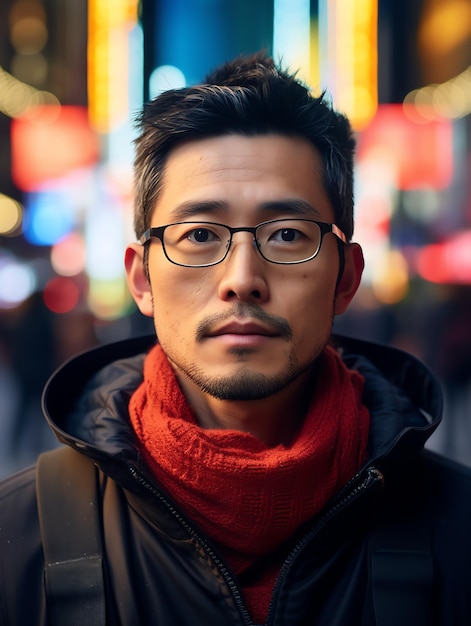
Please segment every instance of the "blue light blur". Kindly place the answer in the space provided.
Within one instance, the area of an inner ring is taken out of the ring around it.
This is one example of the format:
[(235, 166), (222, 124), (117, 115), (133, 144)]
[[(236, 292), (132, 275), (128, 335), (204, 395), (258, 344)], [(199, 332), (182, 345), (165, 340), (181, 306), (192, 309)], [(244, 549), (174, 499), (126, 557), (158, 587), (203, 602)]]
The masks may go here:
[(25, 203), (25, 216), (23, 224), (24, 236), (31, 244), (41, 246), (49, 246), (53, 245), (72, 231), (75, 225), (74, 211), (67, 193), (61, 189), (50, 189), (29, 193)]
[(147, 66), (145, 71), (147, 82), (154, 68), (164, 65), (170, 65), (179, 69), (184, 75), (188, 85), (201, 81), (209, 70), (239, 54), (265, 49), (270, 52), (272, 48), (273, 28), (273, 0), (259, 0), (249, 3), (236, 0), (167, 0), (160, 2), (144, 2), (143, 22), (147, 27)]

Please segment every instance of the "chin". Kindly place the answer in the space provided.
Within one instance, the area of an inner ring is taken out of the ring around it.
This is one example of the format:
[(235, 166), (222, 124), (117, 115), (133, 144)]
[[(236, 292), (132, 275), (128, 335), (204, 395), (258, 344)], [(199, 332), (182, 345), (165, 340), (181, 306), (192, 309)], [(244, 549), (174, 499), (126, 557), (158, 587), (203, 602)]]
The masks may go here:
[(230, 401), (248, 401), (261, 400), (276, 395), (285, 389), (302, 375), (310, 366), (303, 367), (289, 367), (284, 371), (269, 374), (256, 371), (247, 367), (240, 368), (237, 372), (227, 375), (212, 376), (202, 375), (201, 371), (186, 374), (202, 392), (219, 400)]

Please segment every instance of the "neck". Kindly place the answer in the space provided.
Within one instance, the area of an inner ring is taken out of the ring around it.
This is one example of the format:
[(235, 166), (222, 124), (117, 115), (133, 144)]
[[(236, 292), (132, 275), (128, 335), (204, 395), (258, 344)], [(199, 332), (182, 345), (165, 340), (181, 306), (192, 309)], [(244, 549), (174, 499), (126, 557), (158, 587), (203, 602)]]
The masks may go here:
[(197, 385), (182, 374), (176, 372), (177, 378), (188, 403), (196, 414), (199, 425), (205, 429), (213, 429), (234, 430), (250, 433), (270, 448), (281, 444), (287, 446), (291, 443), (303, 420), (307, 410), (312, 392), (312, 386), (308, 383), (311, 373), (310, 368), (277, 394), (264, 399), (247, 401), (223, 400), (217, 399), (202, 391)]

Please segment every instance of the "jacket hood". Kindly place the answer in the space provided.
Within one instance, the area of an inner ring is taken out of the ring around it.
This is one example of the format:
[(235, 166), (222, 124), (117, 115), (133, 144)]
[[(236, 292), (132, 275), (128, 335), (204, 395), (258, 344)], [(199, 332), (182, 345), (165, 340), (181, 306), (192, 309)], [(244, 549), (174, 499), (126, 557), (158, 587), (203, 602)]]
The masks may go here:
[[(144, 336), (104, 346), (82, 353), (68, 361), (53, 374), (46, 385), (43, 395), (43, 411), (49, 425), (60, 442), (84, 451), (106, 472), (115, 476), (117, 461), (125, 461), (140, 465), (139, 455), (127, 410), (129, 399), (142, 380), (143, 363), (147, 353), (156, 342), (155, 336)], [(360, 372), (365, 378), (364, 401), (370, 411), (371, 421), (369, 444), (369, 455), (385, 472), (390, 464), (402, 464), (412, 456), (417, 456), (440, 422), (443, 407), (442, 392), (437, 381), (425, 365), (412, 356), (400, 350), (360, 340), (334, 335), (332, 339), (347, 366)]]
[(363, 401), (370, 410), (371, 420), (369, 438), (369, 448), (370, 456), (382, 470), (387, 471), (388, 465), (405, 464), (422, 450), (427, 440), (437, 428), (441, 420), (443, 411), (443, 395), (441, 387), (436, 378), (424, 364), (413, 356), (399, 349), (347, 337), (333, 335), (333, 342), (349, 368), (358, 370), (365, 378)]

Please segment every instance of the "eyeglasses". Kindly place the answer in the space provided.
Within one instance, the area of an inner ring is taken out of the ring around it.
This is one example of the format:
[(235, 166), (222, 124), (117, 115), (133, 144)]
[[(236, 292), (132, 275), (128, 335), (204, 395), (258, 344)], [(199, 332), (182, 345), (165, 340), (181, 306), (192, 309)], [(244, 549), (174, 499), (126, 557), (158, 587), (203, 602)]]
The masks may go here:
[(141, 237), (139, 241), (144, 245), (154, 238), (160, 239), (165, 256), (171, 263), (186, 267), (206, 267), (218, 264), (225, 259), (231, 247), (233, 235), (239, 232), (250, 232), (253, 236), (253, 244), (265, 260), (277, 264), (300, 264), (315, 258), (319, 251), (325, 234), (332, 233), (343, 243), (348, 242), (345, 234), (334, 224), (302, 219), (278, 219), (264, 222), (254, 227), (234, 227), (212, 222), (180, 222), (148, 229)]

